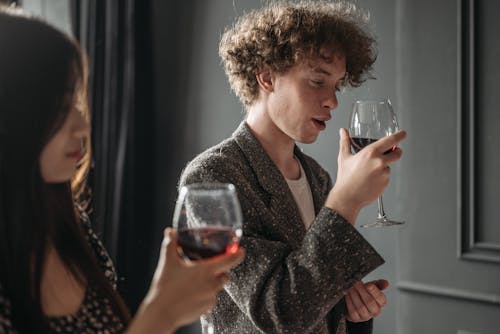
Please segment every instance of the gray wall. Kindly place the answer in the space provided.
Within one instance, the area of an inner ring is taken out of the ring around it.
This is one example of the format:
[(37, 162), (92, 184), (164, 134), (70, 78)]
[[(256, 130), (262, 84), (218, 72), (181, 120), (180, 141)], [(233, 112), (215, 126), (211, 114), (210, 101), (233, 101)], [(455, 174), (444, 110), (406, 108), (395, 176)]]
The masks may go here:
[(72, 34), (71, 29), (71, 25), (70, 21), (69, 10), (70, 2), (67, 0), (22, 0), (22, 5), (24, 9), (36, 15), (44, 18), (60, 29), (64, 31), (69, 34)]
[(499, 333), (496, 315), (500, 314), (500, 264), (498, 217), (499, 164), (498, 155), (499, 137), (495, 133), (500, 121), (495, 101), (498, 94), (499, 64), (498, 15), (500, 7), (496, 0), (462, 1), (400, 0), (397, 4), (398, 59), (397, 78), (400, 105), (404, 107), (404, 118), (410, 137), (406, 144), (406, 157), (401, 163), (400, 192), (402, 214), (411, 222), (399, 238), (398, 283), (400, 291), (398, 322), (398, 333), (473, 333), (490, 334)]

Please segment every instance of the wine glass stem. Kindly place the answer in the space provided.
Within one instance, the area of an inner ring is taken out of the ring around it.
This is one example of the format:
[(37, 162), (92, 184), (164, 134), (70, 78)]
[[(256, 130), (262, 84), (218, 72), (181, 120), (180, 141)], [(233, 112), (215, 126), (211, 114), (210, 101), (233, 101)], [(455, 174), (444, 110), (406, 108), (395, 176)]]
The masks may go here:
[(386, 219), (386, 215), (384, 209), (382, 197), (382, 194), (378, 199), (378, 218), (379, 220), (383, 220)]

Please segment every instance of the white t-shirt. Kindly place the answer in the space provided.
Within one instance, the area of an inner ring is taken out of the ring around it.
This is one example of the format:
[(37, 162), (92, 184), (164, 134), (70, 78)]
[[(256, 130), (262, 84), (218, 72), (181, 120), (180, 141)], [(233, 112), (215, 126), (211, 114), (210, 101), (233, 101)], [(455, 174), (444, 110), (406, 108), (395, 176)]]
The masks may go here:
[(315, 218), (314, 204), (313, 201), (311, 189), (308, 182), (303, 168), (298, 159), (297, 158), (300, 168), (300, 175), (299, 179), (295, 180), (285, 179), (291, 191), (300, 211), (301, 217), (306, 229), (311, 225)]

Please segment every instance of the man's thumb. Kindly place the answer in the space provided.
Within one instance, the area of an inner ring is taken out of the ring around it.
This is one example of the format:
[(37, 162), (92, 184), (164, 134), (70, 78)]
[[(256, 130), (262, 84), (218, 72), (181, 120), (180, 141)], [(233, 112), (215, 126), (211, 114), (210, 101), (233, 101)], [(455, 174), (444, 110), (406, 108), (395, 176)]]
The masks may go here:
[(351, 147), (349, 134), (345, 128), (340, 128), (339, 131), (340, 136), (339, 147), (339, 152), (342, 156), (351, 155)]
[(374, 281), (374, 283), (378, 288), (380, 291), (384, 290), (389, 286), (389, 282), (387, 280), (383, 279), (379, 279), (379, 280)]

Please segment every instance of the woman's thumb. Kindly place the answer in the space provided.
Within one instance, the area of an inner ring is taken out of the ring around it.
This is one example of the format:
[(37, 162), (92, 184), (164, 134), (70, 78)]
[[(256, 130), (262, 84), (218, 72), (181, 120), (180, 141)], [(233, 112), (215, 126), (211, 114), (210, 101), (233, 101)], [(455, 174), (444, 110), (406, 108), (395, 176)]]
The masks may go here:
[(162, 252), (164, 256), (165, 254), (167, 258), (171, 260), (178, 260), (179, 255), (178, 254), (178, 249), (177, 234), (174, 229), (168, 228), (166, 228), (164, 233), (164, 237), (162, 245)]

